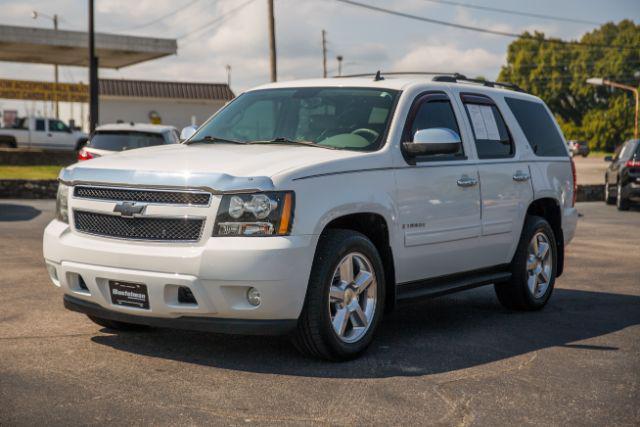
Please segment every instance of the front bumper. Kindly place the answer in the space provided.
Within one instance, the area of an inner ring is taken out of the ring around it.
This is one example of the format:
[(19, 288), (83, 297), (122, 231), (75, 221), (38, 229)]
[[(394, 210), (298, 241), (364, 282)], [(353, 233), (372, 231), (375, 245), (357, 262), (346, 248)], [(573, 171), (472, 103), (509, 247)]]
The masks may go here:
[(297, 320), (293, 319), (275, 320), (255, 320), (233, 319), (187, 316), (171, 319), (157, 317), (141, 316), (117, 312), (106, 309), (97, 304), (65, 294), (63, 299), (65, 308), (74, 311), (104, 319), (148, 326), (202, 331), (209, 332), (248, 335), (281, 335), (286, 334), (295, 328)]
[[(129, 323), (156, 324), (162, 318), (162, 326), (196, 325), (209, 318), (208, 325), (221, 324), (223, 319), (227, 325), (242, 322), (241, 333), (251, 333), (251, 323), (241, 321), (296, 321), (302, 309), (318, 236), (250, 237), (210, 238), (198, 245), (124, 241), (85, 235), (71, 231), (69, 225), (54, 220), (45, 228), (43, 250), (48, 271), (55, 286), (59, 287), (78, 310), (84, 312), (85, 307), (98, 307), (102, 317), (109, 318), (105, 313), (115, 316), (133, 316), (127, 320), (121, 320)], [(144, 309), (111, 304), (109, 281), (141, 283), (147, 286), (150, 308)], [(189, 287), (196, 300), (196, 304), (180, 303), (177, 297), (177, 289), (181, 286)], [(261, 293), (261, 304), (256, 307), (248, 303), (245, 292), (253, 286)], [(206, 330), (235, 333), (235, 327), (207, 326)], [(283, 328), (274, 326), (278, 332)]]

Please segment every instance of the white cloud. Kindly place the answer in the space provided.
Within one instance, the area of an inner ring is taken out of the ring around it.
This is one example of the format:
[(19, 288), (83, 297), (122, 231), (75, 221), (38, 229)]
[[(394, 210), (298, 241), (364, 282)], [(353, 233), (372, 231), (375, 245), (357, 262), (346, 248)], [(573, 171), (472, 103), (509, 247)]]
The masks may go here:
[(482, 75), (488, 78), (495, 78), (494, 72), (503, 63), (505, 58), (503, 54), (495, 54), (481, 48), (476, 48), (462, 49), (452, 45), (427, 45), (414, 48), (393, 64), (393, 69), (399, 71), (423, 71), (446, 72), (458, 72), (469, 76)]

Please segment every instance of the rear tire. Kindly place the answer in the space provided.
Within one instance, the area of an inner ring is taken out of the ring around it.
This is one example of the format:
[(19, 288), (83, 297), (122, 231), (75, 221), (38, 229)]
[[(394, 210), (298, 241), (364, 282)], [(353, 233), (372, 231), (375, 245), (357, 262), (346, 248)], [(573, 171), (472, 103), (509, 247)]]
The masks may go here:
[(100, 326), (113, 330), (118, 331), (127, 331), (142, 330), (149, 329), (149, 327), (144, 325), (135, 324), (105, 319), (89, 315), (86, 315), (89, 319)]
[(385, 280), (383, 264), (376, 248), (368, 238), (360, 233), (351, 230), (331, 229), (320, 237), (311, 273), (303, 309), (293, 336), (293, 344), (303, 354), (332, 361), (343, 361), (355, 358), (364, 352), (371, 342), (384, 310)]
[(617, 209), (621, 211), (625, 211), (630, 209), (630, 201), (627, 199), (623, 197), (622, 190), (622, 185), (618, 182), (617, 188), (617, 192), (616, 203)]
[(552, 294), (555, 282), (557, 261), (557, 245), (552, 228), (544, 218), (536, 216), (527, 216), (516, 252), (510, 266), (512, 276), (509, 281), (494, 285), (496, 294), (501, 304), (508, 309), (517, 310), (538, 310), (544, 307)]

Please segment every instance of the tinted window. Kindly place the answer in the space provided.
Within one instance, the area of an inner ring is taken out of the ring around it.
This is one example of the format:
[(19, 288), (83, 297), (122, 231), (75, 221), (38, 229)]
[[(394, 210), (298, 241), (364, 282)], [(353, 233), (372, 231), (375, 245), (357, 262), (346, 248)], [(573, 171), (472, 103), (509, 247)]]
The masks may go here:
[(541, 103), (506, 97), (505, 99), (527, 139), (529, 144), (537, 156), (547, 157), (568, 155), (562, 141), (562, 138), (552, 118), (545, 107)]
[[(412, 141), (416, 131), (434, 128), (447, 128), (453, 130), (460, 136), (460, 133), (456, 118), (453, 110), (449, 101), (441, 100), (424, 102), (419, 106), (410, 129), (409, 141)], [(461, 156), (464, 154), (461, 146), (459, 151), (453, 156)], [(452, 155), (445, 155), (448, 157)]]
[(35, 130), (38, 131), (45, 131), (45, 121), (42, 119), (37, 119), (35, 123)]
[(49, 131), (54, 132), (69, 132), (69, 129), (66, 124), (59, 120), (49, 120)]
[(138, 148), (141, 148), (164, 144), (165, 140), (162, 134), (156, 133), (132, 132), (128, 131), (99, 131), (94, 134), (89, 144), (89, 147), (113, 151), (120, 151)]
[(637, 140), (636, 142), (636, 146), (635, 155), (636, 158), (640, 157), (640, 144)]
[(283, 89), (272, 89), (251, 91), (241, 95), (218, 113), (193, 136), (191, 140), (199, 140), (209, 136), (237, 140), (245, 142), (258, 141), (265, 141), (282, 138), (298, 141), (305, 141), (337, 148), (360, 150), (374, 150), (381, 146), (388, 125), (398, 92), (371, 88), (319, 87), (315, 88)]
[(513, 156), (515, 152), (514, 145), (503, 119), (499, 111), (495, 105), (470, 103), (465, 103), (465, 105), (474, 135), (478, 156), (480, 159), (495, 158), (503, 158)]

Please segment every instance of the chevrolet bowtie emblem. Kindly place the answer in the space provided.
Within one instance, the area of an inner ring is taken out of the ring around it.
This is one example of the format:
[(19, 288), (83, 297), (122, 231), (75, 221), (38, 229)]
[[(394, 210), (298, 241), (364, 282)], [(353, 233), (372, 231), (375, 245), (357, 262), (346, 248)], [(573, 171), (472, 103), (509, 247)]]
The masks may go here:
[(143, 214), (146, 207), (146, 204), (137, 204), (134, 202), (121, 202), (115, 205), (113, 212), (120, 213), (124, 217), (134, 217), (135, 215), (139, 215)]

